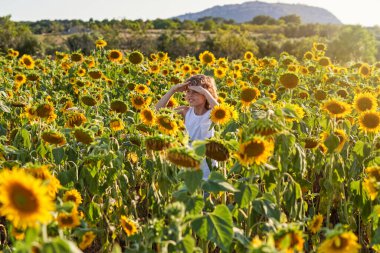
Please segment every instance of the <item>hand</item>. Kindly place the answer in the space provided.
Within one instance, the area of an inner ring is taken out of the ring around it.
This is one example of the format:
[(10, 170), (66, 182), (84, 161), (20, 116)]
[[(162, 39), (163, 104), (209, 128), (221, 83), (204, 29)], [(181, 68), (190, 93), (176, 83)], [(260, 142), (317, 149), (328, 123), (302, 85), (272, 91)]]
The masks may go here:
[(203, 95), (206, 94), (204, 93), (208, 91), (201, 86), (188, 86), (188, 89), (191, 90), (192, 90)]
[(179, 83), (181, 84), (176, 84), (176, 85), (171, 87), (171, 89), (174, 93), (177, 92), (182, 92), (187, 90), (188, 88), (188, 83)]

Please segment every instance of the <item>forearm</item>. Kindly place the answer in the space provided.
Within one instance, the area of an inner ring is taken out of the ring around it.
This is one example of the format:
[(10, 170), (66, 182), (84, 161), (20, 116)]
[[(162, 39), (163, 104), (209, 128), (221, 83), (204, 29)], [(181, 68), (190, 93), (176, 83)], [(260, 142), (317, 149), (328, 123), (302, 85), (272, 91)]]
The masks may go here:
[(206, 90), (203, 95), (204, 95), (210, 106), (212, 108), (217, 105), (219, 105), (219, 104), (215, 98)]
[(166, 106), (169, 101), (171, 97), (175, 92), (171, 89), (165, 94), (165, 95), (161, 97), (161, 98), (157, 103), (155, 107), (157, 111), (158, 110), (161, 108), (166, 107)]

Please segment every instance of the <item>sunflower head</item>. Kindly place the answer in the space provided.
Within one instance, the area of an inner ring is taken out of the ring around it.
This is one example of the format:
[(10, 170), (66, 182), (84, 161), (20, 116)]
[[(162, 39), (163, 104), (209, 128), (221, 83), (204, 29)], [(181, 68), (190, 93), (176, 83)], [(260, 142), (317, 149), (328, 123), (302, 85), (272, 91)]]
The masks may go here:
[(72, 62), (76, 62), (79, 63), (83, 61), (84, 59), (83, 55), (80, 53), (72, 53), (70, 57), (70, 58)]
[(345, 102), (334, 99), (330, 99), (323, 103), (322, 108), (322, 109), (328, 113), (331, 117), (342, 118), (349, 114), (351, 111), (351, 106)]
[(170, 116), (165, 114), (160, 114), (162, 115), (158, 115), (156, 119), (156, 122), (160, 131), (165, 134), (171, 135), (175, 135), (178, 130), (178, 126), (177, 122), (173, 120)]
[(305, 145), (304, 144), (305, 149), (313, 149), (317, 147), (318, 147), (318, 146), (320, 142), (319, 138), (315, 137), (308, 137), (304, 139)]
[(377, 108), (377, 100), (375, 96), (370, 93), (359, 93), (355, 95), (354, 102), (353, 104), (355, 108), (358, 112), (363, 112), (369, 110), (376, 110)]
[(327, 67), (331, 65), (331, 61), (329, 57), (321, 57), (321, 59), (320, 57), (318, 61), (319, 65), (320, 65), (324, 67)]
[(146, 125), (150, 126), (154, 125), (156, 116), (155, 115), (154, 111), (149, 108), (145, 108), (140, 111), (140, 118), (142, 122)]
[(178, 148), (171, 148), (167, 150), (167, 159), (172, 163), (179, 166), (189, 168), (194, 168), (199, 169), (200, 165), (200, 157), (197, 156), (193, 150), (188, 148), (182, 147)]
[(121, 226), (123, 230), (127, 235), (127, 236), (131, 236), (137, 233), (138, 231), (137, 223), (132, 220), (123, 215), (122, 215), (120, 219)]
[(299, 82), (299, 78), (297, 74), (290, 72), (289, 72), (282, 74), (280, 77), (280, 82), (285, 88), (292, 89), (298, 86)]
[(107, 47), (107, 43), (106, 41), (102, 39), (98, 39), (95, 44), (97, 46), (95, 47), (100, 49), (104, 48), (106, 45)]
[(61, 228), (74, 228), (80, 225), (80, 218), (76, 209), (74, 207), (70, 213), (64, 212), (60, 212), (57, 217), (58, 226)]
[(209, 140), (211, 139), (208, 139), (206, 145), (206, 153), (205, 151), (206, 156), (217, 161), (224, 161), (228, 160), (230, 156), (228, 148), (224, 145), (223, 145), (222, 141), (219, 141), (215, 139)]
[(366, 111), (362, 113), (361, 113), (359, 117), (359, 128), (364, 131), (366, 132), (377, 133), (380, 131), (380, 112), (372, 111)]
[(73, 133), (77, 141), (87, 145), (92, 143), (94, 140), (94, 135), (92, 131), (91, 130), (80, 127), (75, 129)]
[(69, 115), (67, 120), (65, 126), (69, 128), (72, 128), (80, 126), (87, 121), (87, 119), (83, 113), (75, 112), (74, 112)]
[(63, 201), (65, 202), (70, 201), (74, 203), (77, 206), (82, 203), (82, 198), (80, 193), (75, 189), (67, 191), (66, 191), (63, 197)]
[(142, 63), (144, 59), (144, 57), (142, 53), (138, 51), (133, 51), (135, 52), (131, 52), (128, 57), (129, 62), (131, 62), (131, 63), (136, 65)]
[(118, 113), (124, 113), (126, 112), (128, 108), (125, 102), (121, 100), (113, 100), (110, 105), (112, 111), (114, 111)]
[(118, 50), (110, 50), (108, 53), (107, 57), (110, 61), (115, 62), (120, 62), (122, 60), (123, 56), (122, 52)]
[(283, 252), (302, 252), (304, 244), (304, 241), (303, 236), (301, 231), (293, 229), (288, 229), (290, 230), (281, 230), (280, 232), (276, 233), (274, 237), (275, 241), (275, 247)]
[(225, 124), (229, 122), (233, 119), (236, 120), (238, 116), (236, 111), (233, 106), (230, 105), (225, 103), (226, 104), (220, 104), (213, 107), (210, 114), (211, 121), (216, 124), (224, 125)]
[(90, 95), (85, 95), (81, 97), (81, 99), (82, 103), (88, 106), (93, 106), (97, 105), (97, 102), (96, 98)]
[(257, 99), (260, 95), (260, 91), (255, 87), (243, 87), (240, 94), (240, 99), (243, 106), (248, 106)]
[(212, 65), (213, 65), (215, 61), (215, 58), (214, 54), (208, 51), (206, 51), (202, 52), (199, 56), (199, 60), (200, 60), (202, 64), (211, 66)]
[(51, 131), (46, 131), (41, 134), (41, 138), (46, 142), (50, 144), (58, 145), (60, 146), (65, 144), (66, 143), (66, 139), (64, 135), (61, 133), (56, 131), (50, 130)]
[(236, 156), (240, 163), (247, 166), (254, 164), (260, 165), (261, 164), (266, 163), (268, 159), (272, 156), (274, 148), (274, 142), (270, 139), (266, 139), (260, 136), (254, 136), (246, 142), (240, 144), (239, 149), (235, 156)]
[(340, 232), (339, 234), (335, 233), (331, 233), (331, 235), (328, 235), (325, 241), (322, 242), (319, 247), (318, 252), (338, 252), (357, 253), (361, 250), (361, 245), (357, 242), (358, 240), (357, 236), (352, 232)]
[(145, 144), (147, 149), (157, 151), (161, 151), (170, 147), (172, 142), (173, 142), (173, 139), (168, 136), (158, 135), (154, 135), (156, 136), (150, 136), (145, 138)]
[(100, 79), (101, 79), (103, 75), (102, 71), (95, 69), (93, 69), (89, 71), (88, 74), (90, 77), (91, 78), (95, 80)]

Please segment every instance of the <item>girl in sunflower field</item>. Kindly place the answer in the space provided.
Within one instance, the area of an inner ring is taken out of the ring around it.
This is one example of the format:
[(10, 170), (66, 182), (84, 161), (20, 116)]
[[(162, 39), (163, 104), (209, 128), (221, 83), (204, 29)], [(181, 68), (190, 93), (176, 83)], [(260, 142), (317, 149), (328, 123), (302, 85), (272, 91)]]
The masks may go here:
[[(189, 77), (185, 82), (171, 87), (169, 91), (160, 99), (156, 105), (157, 110), (166, 106), (171, 97), (178, 92), (185, 92), (185, 100), (188, 102), (189, 106), (180, 106), (174, 109), (182, 115), (185, 121), (185, 126), (190, 138), (190, 142), (197, 140), (204, 140), (210, 138), (214, 135), (214, 130), (209, 128), (211, 127), (210, 112), (214, 106), (218, 105), (217, 98), (217, 90), (214, 78), (200, 74)], [(210, 173), (210, 169), (205, 158), (201, 163), (201, 167), (203, 174), (203, 179), (207, 179)]]

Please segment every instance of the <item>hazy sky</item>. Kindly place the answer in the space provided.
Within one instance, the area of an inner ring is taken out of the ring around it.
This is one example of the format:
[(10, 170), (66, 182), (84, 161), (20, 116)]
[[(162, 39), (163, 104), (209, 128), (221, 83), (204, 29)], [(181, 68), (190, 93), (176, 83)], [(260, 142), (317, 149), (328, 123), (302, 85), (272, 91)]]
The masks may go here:
[[(233, 4), (247, 2), (247, 0), (0, 0), (0, 16), (11, 15), (13, 21), (34, 21), (44, 19), (81, 19), (86, 21), (91, 18), (98, 20), (107, 19), (145, 19), (167, 18), (191, 12), (197, 12), (216, 5)], [(262, 0), (263, 2), (300, 3), (324, 8), (332, 13), (345, 24), (359, 24), (366, 26), (380, 25), (380, 0), (280, 0)]]

